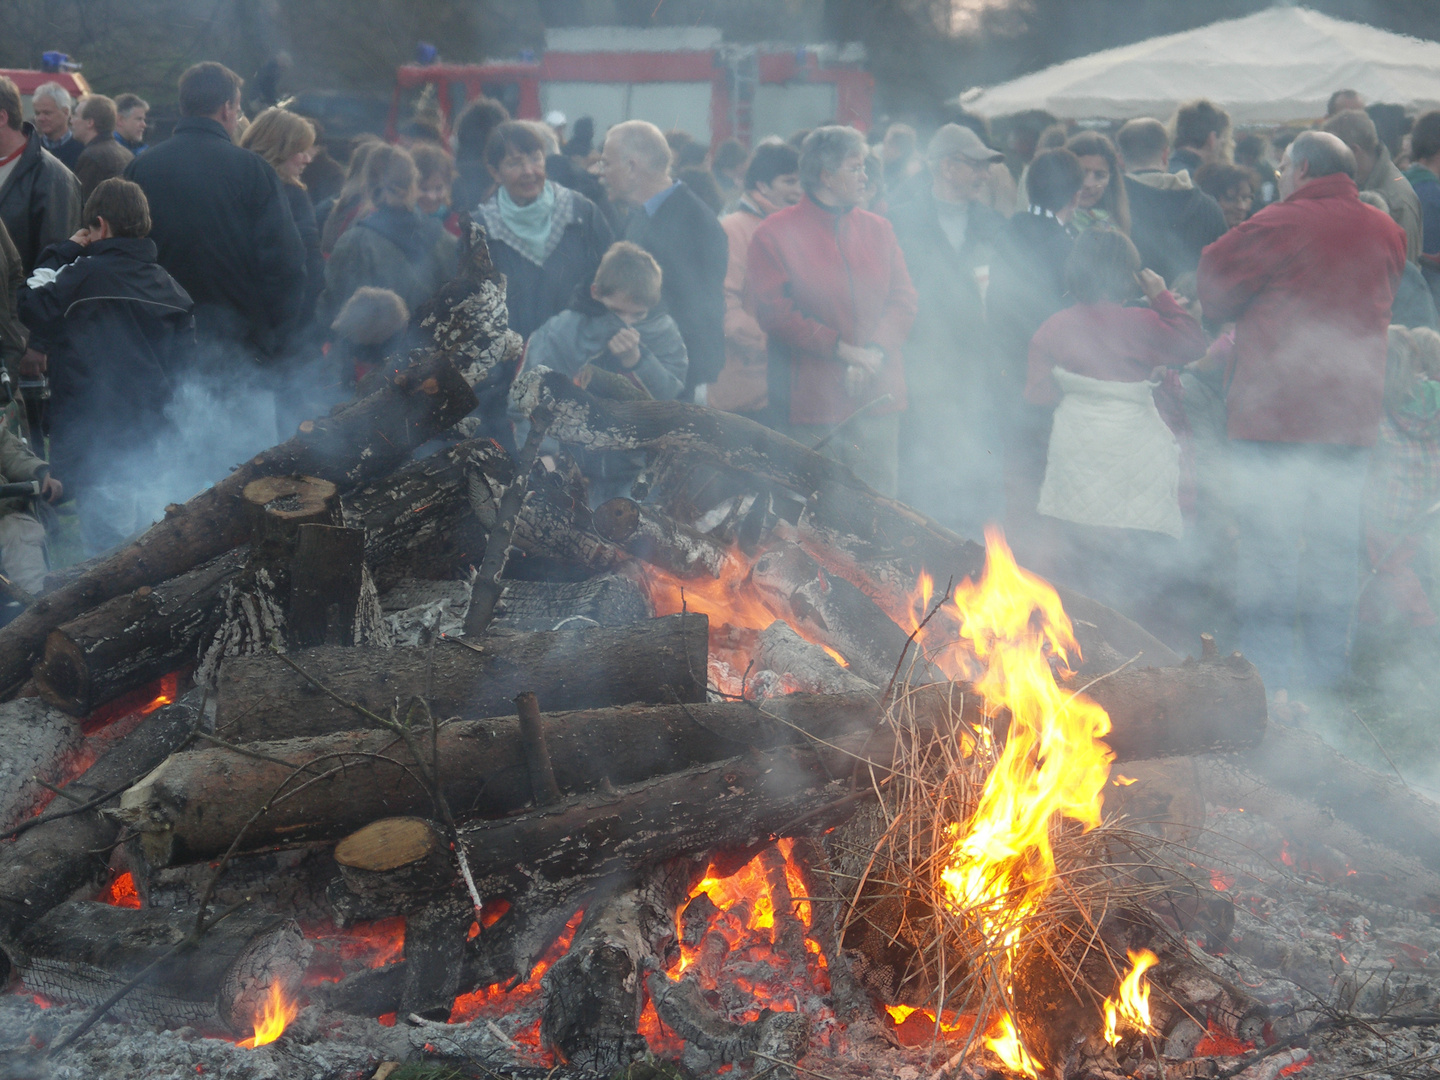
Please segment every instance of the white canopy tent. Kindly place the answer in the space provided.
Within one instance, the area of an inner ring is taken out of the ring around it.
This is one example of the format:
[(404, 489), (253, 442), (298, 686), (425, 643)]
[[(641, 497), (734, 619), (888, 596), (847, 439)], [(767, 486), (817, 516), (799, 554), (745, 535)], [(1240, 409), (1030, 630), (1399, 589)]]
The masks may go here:
[(1226, 109), (1237, 124), (1285, 123), (1323, 118), (1329, 95), (1338, 88), (1354, 88), (1369, 102), (1396, 103), (1416, 112), (1440, 106), (1440, 44), (1329, 17), (1303, 7), (1277, 6), (1255, 14), (1088, 55), (996, 86), (969, 90), (959, 100), (967, 109), (990, 118), (1039, 107), (1065, 119), (1126, 119), (1139, 116), (1168, 117), (1181, 102), (1204, 97)]

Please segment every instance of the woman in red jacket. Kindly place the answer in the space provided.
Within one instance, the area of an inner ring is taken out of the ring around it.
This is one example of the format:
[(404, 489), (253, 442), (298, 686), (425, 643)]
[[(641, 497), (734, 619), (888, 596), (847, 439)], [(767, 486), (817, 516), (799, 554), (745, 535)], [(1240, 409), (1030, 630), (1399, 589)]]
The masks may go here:
[(771, 423), (808, 446), (831, 432), (835, 425), (855, 416), (824, 449), (880, 492), (893, 496), (897, 488), (899, 415), (906, 406), (901, 350), (917, 311), (916, 294), (889, 221), (859, 208), (865, 194), (865, 141), (853, 127), (829, 126), (813, 130), (802, 146), (799, 169), (806, 196), (796, 205), (770, 215), (756, 231), (748, 257), (747, 286), (760, 327), (768, 336), (769, 364), (768, 382)]

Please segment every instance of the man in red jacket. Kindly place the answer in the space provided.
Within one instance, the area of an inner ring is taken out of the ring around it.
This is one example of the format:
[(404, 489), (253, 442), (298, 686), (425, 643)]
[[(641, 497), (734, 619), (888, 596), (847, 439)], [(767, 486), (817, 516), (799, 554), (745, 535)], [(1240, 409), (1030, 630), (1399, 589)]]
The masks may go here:
[[(886, 219), (858, 208), (865, 192), (865, 141), (853, 127), (826, 126), (809, 133), (802, 147), (798, 169), (806, 195), (798, 204), (772, 214), (758, 227), (750, 247), (746, 286), (760, 327), (768, 336), (768, 393), (773, 424), (810, 446), (863, 407), (866, 412), (850, 421), (824, 448), (878, 491), (893, 497), (897, 488), (899, 415), (907, 406), (901, 350), (917, 312), (917, 297), (891, 225)], [(946, 432), (934, 432), (933, 438), (944, 440)]]
[(1347, 673), (1346, 635), (1357, 583), (1360, 497), (1368, 454), (1381, 420), (1386, 360), (1386, 336), (1394, 293), (1405, 264), (1406, 235), (1387, 215), (1358, 201), (1353, 154), (1338, 138), (1325, 132), (1305, 132), (1292, 142), (1282, 161), (1281, 202), (1264, 209), (1204, 250), (1198, 273), (1199, 299), (1208, 320), (1236, 323), (1234, 361), (1228, 380), (1227, 406), (1237, 526), (1237, 600), (1242, 646), (1272, 689), (1335, 686)]

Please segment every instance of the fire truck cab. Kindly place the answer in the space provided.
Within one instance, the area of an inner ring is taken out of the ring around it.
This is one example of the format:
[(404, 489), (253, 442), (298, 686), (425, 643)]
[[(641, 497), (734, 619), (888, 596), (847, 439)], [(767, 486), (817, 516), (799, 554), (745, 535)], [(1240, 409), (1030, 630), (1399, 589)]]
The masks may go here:
[(664, 129), (678, 128), (713, 146), (732, 136), (748, 146), (769, 134), (784, 137), (801, 128), (836, 122), (867, 129), (870, 123), (874, 81), (864, 67), (861, 46), (726, 45), (719, 30), (708, 28), (587, 28), (548, 30), (542, 57), (471, 65), (400, 66), (388, 126), (391, 138), (426, 88), (433, 86), (446, 133), (463, 106), (482, 94), (497, 99), (517, 118), (538, 119), (558, 110), (571, 122), (582, 116), (594, 117), (597, 135), (624, 119), (648, 119)]

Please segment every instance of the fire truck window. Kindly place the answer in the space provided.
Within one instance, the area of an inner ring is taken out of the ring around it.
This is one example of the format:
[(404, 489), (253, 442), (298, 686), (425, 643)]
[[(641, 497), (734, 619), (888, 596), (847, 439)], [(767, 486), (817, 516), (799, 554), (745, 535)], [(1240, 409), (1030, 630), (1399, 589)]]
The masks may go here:
[(712, 91), (710, 83), (678, 82), (632, 83), (628, 118), (650, 120), (663, 130), (678, 129), (686, 131), (702, 143), (708, 144), (711, 138), (710, 113)]
[(835, 121), (837, 103), (836, 89), (832, 83), (792, 83), (783, 84), (762, 84), (757, 86), (753, 103), (751, 132), (752, 142), (757, 142), (767, 136), (776, 135), (785, 138), (795, 131)]

